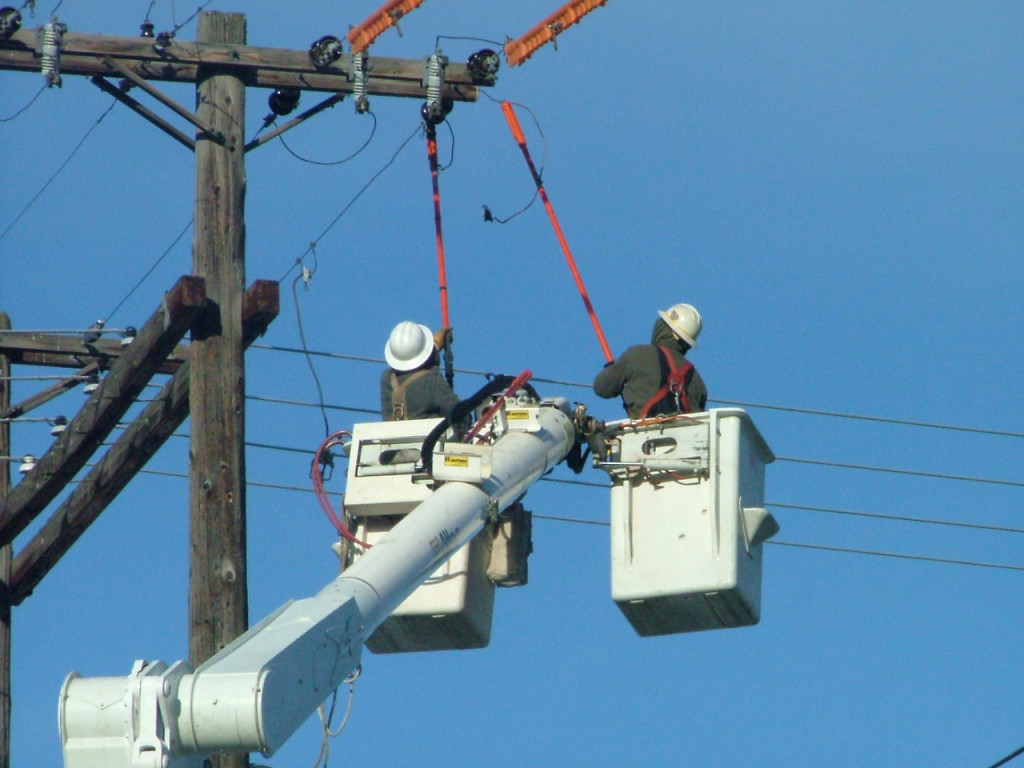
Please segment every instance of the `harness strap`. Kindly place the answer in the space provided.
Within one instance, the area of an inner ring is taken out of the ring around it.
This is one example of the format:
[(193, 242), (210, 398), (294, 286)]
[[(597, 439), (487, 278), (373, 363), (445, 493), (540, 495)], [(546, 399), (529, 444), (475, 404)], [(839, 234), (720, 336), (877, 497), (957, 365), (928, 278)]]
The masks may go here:
[(400, 383), (397, 375), (393, 370), (391, 374), (392, 392), (392, 420), (399, 421), (408, 419), (408, 406), (406, 400), (407, 392), (410, 385), (415, 381), (428, 373), (428, 369), (421, 369), (412, 373), (404, 382)]
[[(659, 360), (662, 366), (662, 377), (665, 383), (643, 406), (638, 416), (641, 419), (646, 418), (651, 409), (671, 393), (674, 399), (678, 410), (682, 413), (689, 413), (693, 410), (686, 390), (686, 386), (692, 374), (693, 364), (686, 359), (681, 366), (677, 366), (668, 348), (659, 344), (658, 348), (661, 353)], [(665, 365), (666, 361), (669, 369), (668, 376), (665, 375)]]

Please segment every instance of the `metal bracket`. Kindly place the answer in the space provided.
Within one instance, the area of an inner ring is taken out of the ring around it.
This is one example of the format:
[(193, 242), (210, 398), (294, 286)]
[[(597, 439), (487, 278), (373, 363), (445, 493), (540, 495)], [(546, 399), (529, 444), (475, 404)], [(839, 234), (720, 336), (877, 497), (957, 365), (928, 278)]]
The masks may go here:
[(229, 146), (227, 138), (219, 131), (206, 124), (193, 113), (183, 107), (156, 88), (143, 78), (120, 62), (108, 56), (104, 56), (101, 60), (105, 66), (116, 72), (141, 89), (152, 96), (180, 116), (200, 129), (206, 137), (223, 146)]
[(485, 518), (489, 523), (494, 524), (498, 521), (500, 515), (499, 502), (496, 498), (488, 496), (486, 503), (486, 509)]

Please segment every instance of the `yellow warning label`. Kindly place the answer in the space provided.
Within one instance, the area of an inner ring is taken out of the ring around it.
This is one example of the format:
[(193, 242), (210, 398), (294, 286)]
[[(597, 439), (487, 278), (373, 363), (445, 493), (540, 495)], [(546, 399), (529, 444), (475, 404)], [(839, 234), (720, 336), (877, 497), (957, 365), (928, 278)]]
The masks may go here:
[(506, 415), (509, 420), (524, 419), (528, 419), (530, 415), (528, 410), (522, 409), (511, 409), (506, 412)]
[(469, 464), (469, 458), (464, 456), (458, 456), (444, 455), (444, 466), (450, 466), (468, 468)]

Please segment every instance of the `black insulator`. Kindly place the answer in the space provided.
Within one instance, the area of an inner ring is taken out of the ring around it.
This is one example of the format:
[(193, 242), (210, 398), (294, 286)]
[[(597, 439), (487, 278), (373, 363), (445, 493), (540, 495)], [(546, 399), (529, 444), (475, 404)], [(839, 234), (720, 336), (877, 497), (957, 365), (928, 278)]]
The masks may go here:
[(282, 116), (290, 114), (299, 104), (301, 92), (300, 89), (293, 87), (283, 87), (274, 90), (268, 98), (268, 106), (275, 115)]
[(425, 102), (421, 108), (421, 116), (424, 122), (429, 126), (436, 126), (443, 122), (447, 116), (452, 110), (455, 102), (449, 98), (443, 98), (439, 101), (431, 102)]
[(339, 59), (343, 53), (343, 49), (341, 41), (337, 38), (331, 35), (327, 35), (322, 37), (311, 45), (309, 52), (309, 57), (312, 64), (317, 68), (326, 68)]
[(19, 11), (12, 7), (3, 7), (0, 11), (0, 39), (7, 39), (20, 29), (22, 22), (22, 17)]
[(497, 73), (500, 67), (500, 56), (494, 51), (490, 49), (483, 49), (470, 56), (467, 62), (467, 71), (474, 82), (493, 85), (497, 79)]
[(170, 32), (164, 31), (157, 34), (154, 41), (153, 46), (157, 53), (162, 55), (168, 50), (172, 43), (174, 34)]
[(432, 127), (437, 125), (443, 122), (445, 118), (445, 114), (439, 102), (425, 102), (421, 108), (421, 116), (425, 124)]
[(152, 22), (147, 19), (140, 25), (141, 33), (141, 37), (148, 38), (153, 38), (155, 26)]

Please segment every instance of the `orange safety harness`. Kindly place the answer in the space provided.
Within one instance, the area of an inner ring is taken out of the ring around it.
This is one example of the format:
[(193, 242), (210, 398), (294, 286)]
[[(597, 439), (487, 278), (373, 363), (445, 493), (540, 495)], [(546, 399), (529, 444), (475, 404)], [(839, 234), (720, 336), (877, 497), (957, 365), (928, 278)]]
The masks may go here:
[(686, 389), (687, 385), (692, 377), (694, 365), (685, 359), (682, 365), (677, 366), (668, 348), (664, 346), (658, 345), (660, 352), (659, 361), (664, 360), (668, 366), (668, 376), (664, 376), (665, 366), (662, 365), (663, 377), (665, 383), (644, 405), (638, 415), (639, 419), (646, 418), (650, 410), (671, 394), (675, 405), (681, 413), (689, 413), (693, 411)]

